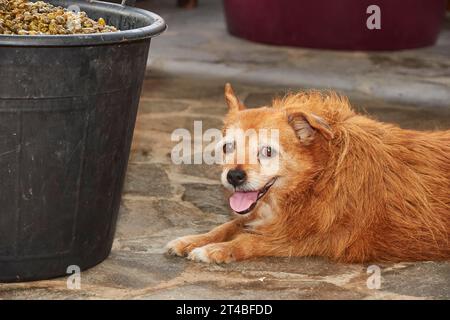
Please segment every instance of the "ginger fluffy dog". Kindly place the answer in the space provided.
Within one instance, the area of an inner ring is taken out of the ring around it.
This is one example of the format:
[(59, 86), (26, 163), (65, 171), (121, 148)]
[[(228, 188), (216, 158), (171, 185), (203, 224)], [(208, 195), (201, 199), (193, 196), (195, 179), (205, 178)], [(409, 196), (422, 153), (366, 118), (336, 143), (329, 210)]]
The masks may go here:
[[(169, 253), (187, 257), (193, 260), (215, 263), (224, 263), (265, 256), (324, 256), (336, 261), (353, 262), (441, 260), (450, 258), (450, 131), (422, 132), (402, 129), (394, 125), (379, 122), (354, 112), (347, 99), (332, 93), (324, 95), (314, 92), (293, 94), (281, 99), (274, 100), (272, 106), (247, 110), (234, 94), (228, 83), (224, 92), (229, 109), (224, 128), (258, 129), (279, 129), (278, 144), (266, 141), (255, 150), (246, 145), (248, 153), (258, 153), (258, 163), (224, 164), (222, 182), (226, 188), (234, 192), (230, 198), (230, 205), (236, 214), (232, 220), (205, 234), (182, 237), (170, 242), (167, 247)], [(228, 138), (224, 146), (225, 157), (234, 157), (236, 143)], [(272, 158), (279, 162), (276, 171), (271, 164)]]

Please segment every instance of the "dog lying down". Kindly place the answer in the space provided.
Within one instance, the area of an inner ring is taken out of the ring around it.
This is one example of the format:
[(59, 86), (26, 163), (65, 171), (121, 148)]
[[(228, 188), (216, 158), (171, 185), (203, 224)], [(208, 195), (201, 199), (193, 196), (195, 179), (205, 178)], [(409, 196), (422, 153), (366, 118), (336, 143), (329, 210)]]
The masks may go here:
[[(225, 95), (229, 110), (224, 123), (224, 133), (233, 129), (278, 129), (278, 139), (259, 141), (257, 145), (245, 144), (246, 155), (257, 154), (257, 161), (250, 163), (247, 156), (241, 165), (225, 160), (222, 176), (222, 184), (232, 192), (229, 203), (235, 214), (233, 219), (205, 234), (182, 237), (171, 241), (167, 246), (167, 252), (194, 260), (212, 263), (225, 263), (263, 256), (322, 256), (341, 262), (439, 260), (450, 259), (450, 131), (423, 132), (403, 129), (391, 124), (381, 123), (354, 112), (347, 99), (332, 93), (324, 95), (316, 92), (292, 94), (272, 102), (272, 106), (248, 109), (235, 96), (228, 83), (225, 88)], [(223, 148), (226, 158), (233, 158), (237, 152), (234, 137), (226, 134)]]

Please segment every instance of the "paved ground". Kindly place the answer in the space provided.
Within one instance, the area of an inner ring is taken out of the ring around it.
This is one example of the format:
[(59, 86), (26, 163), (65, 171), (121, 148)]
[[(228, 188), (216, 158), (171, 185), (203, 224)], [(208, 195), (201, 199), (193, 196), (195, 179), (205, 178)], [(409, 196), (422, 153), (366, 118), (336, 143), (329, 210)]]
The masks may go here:
[(68, 290), (64, 279), (18, 284), (0, 284), (0, 299), (22, 298), (165, 299), (181, 298), (200, 299), (242, 299), (246, 298), (295, 299), (450, 299), (450, 262), (380, 264), (382, 280), (380, 290), (367, 288), (367, 265), (349, 265), (332, 263), (320, 258), (262, 259), (227, 265), (206, 265), (164, 255), (163, 245), (178, 236), (206, 231), (228, 219), (229, 210), (219, 182), (219, 168), (199, 165), (174, 166), (170, 159), (171, 148), (170, 133), (177, 128), (191, 128), (194, 120), (203, 120), (204, 129), (211, 127), (220, 128), (225, 108), (222, 96), (224, 82), (232, 80), (237, 93), (250, 107), (267, 103), (273, 95), (285, 93), (286, 88), (313, 87), (345, 90), (357, 108), (384, 121), (397, 123), (406, 128), (425, 129), (450, 129), (450, 37), (449, 22), (436, 47), (390, 54), (386, 53), (354, 53), (271, 47), (254, 44), (228, 36), (225, 31), (217, 0), (200, 1), (202, 7), (193, 11), (179, 11), (160, 1), (152, 0), (144, 5), (163, 15), (171, 25), (168, 33), (152, 42), (151, 72), (145, 82), (130, 161), (118, 228), (111, 256), (103, 264), (82, 273), (82, 290)]
[[(140, 108), (116, 238), (110, 258), (98, 266), (82, 274), (82, 290), (67, 290), (65, 279), (18, 284), (0, 284), (0, 298), (34, 298), (41, 299), (50, 298), (67, 299), (95, 298), (170, 299), (176, 298), (205, 299), (242, 299), (246, 298), (263, 299), (361, 299), (450, 298), (450, 262), (405, 263), (380, 265), (382, 278), (381, 290), (368, 289), (366, 282), (369, 276), (366, 265), (349, 265), (332, 263), (320, 258), (271, 258), (224, 265), (206, 265), (164, 255), (163, 246), (170, 240), (178, 236), (206, 231), (212, 227), (227, 220), (229, 211), (218, 179), (220, 168), (200, 165), (180, 166), (172, 165), (169, 152), (174, 144), (170, 140), (170, 132), (179, 127), (192, 127), (193, 120), (203, 120), (204, 128), (220, 127), (225, 108), (222, 96), (223, 82), (188, 78), (173, 78), (158, 74), (154, 74), (146, 80)], [(450, 111), (443, 109), (421, 109), (382, 102), (353, 99), (353, 103), (387, 121), (394, 121), (405, 127), (418, 128), (450, 128)], [(253, 106), (268, 102), (271, 96), (281, 91), (236, 83), (234, 87), (246, 104)]]

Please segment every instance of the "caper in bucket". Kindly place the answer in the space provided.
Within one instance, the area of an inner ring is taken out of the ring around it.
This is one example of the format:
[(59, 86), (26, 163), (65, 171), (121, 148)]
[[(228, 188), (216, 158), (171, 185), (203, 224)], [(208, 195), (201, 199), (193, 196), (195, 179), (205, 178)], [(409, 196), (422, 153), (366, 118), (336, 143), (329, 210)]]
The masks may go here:
[(119, 31), (115, 27), (107, 25), (104, 19), (100, 17), (97, 21), (88, 17), (86, 13), (82, 11), (72, 11), (60, 6), (55, 6), (49, 3), (42, 1), (31, 2), (26, 0), (0, 0), (0, 34), (9, 35), (56, 35), (83, 34), (102, 33)]

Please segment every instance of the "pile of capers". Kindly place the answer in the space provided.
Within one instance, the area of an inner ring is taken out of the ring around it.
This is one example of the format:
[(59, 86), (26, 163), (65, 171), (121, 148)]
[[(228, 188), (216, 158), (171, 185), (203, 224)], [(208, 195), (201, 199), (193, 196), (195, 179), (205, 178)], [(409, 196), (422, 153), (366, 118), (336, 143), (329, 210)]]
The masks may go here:
[(118, 31), (115, 27), (107, 25), (104, 19), (100, 18), (96, 21), (89, 18), (85, 12), (81, 11), (76, 12), (77, 10), (71, 11), (62, 7), (52, 5), (43, 1), (32, 2), (25, 0), (0, 0), (0, 35), (53, 35), (86, 34), (113, 32)]

